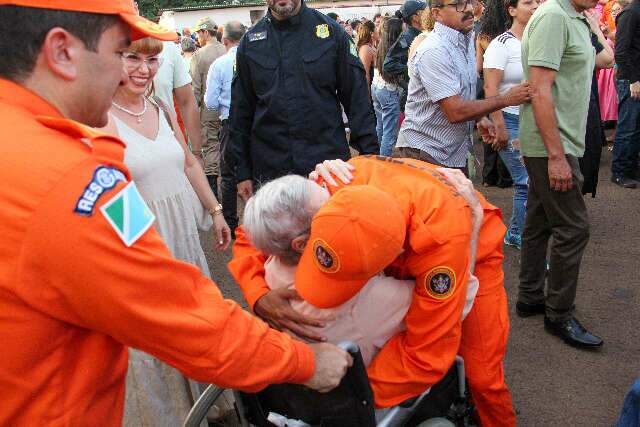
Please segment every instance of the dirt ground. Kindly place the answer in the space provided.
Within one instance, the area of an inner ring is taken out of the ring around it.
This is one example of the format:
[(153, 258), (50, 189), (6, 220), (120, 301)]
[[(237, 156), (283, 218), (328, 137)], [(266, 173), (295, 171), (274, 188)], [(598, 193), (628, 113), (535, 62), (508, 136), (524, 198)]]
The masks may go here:
[[(591, 238), (584, 256), (576, 304), (576, 316), (585, 326), (604, 339), (604, 347), (596, 352), (573, 349), (559, 339), (544, 332), (542, 316), (525, 319), (518, 318), (515, 313), (520, 255), (518, 250), (505, 247), (505, 284), (509, 300), (511, 324), (510, 338), (505, 363), (507, 381), (510, 387), (520, 426), (612, 426), (615, 422), (620, 410), (624, 394), (640, 374), (640, 293), (639, 286), (640, 248), (639, 242), (640, 190), (621, 189), (610, 182), (610, 169), (611, 153), (604, 149), (597, 198), (586, 197), (591, 223)], [(231, 252), (219, 253), (213, 251), (210, 236), (203, 236), (202, 241), (214, 279), (227, 297), (245, 303), (225, 266)], [(483, 188), (476, 179), (477, 188), (494, 204), (502, 208), (504, 218), (510, 218), (513, 189)]]

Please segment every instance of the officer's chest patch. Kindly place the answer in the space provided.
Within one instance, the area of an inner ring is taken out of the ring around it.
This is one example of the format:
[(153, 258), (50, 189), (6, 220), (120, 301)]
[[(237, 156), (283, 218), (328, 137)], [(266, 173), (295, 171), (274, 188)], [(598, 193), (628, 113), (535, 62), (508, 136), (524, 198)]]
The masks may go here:
[(423, 289), (427, 295), (437, 300), (445, 300), (452, 296), (456, 287), (456, 279), (455, 272), (448, 267), (441, 266), (433, 269), (426, 275), (423, 283), (422, 284)]
[(74, 211), (76, 213), (85, 216), (92, 216), (96, 204), (102, 195), (114, 188), (118, 182), (126, 182), (126, 177), (120, 170), (111, 167), (99, 166), (95, 171), (91, 180), (84, 190), (77, 202)]
[(261, 31), (263, 32), (252, 33), (248, 35), (249, 41), (249, 42), (253, 42), (267, 39), (267, 32), (265, 31)]
[(155, 216), (150, 210), (137, 189), (134, 182), (130, 182), (112, 199), (100, 208), (103, 215), (114, 230), (128, 248), (132, 245), (150, 228), (155, 220)]
[(330, 33), (328, 24), (322, 24), (316, 26), (316, 36), (321, 39), (324, 39), (330, 37)]

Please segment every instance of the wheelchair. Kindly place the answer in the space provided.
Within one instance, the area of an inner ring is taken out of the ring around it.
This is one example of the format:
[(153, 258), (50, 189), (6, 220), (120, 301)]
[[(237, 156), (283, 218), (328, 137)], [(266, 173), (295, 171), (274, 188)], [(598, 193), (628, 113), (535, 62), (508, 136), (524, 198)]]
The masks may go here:
[[(255, 394), (234, 391), (237, 425), (263, 427), (283, 426), (292, 427), (402, 427), (477, 427), (466, 384), (464, 362), (458, 355), (454, 364), (442, 380), (421, 395), (406, 401), (394, 407), (376, 411), (372, 392), (360, 352), (356, 344), (351, 342), (345, 342), (338, 345), (351, 354), (354, 362), (338, 387), (328, 393), (319, 393), (301, 385), (291, 384), (274, 384)], [(195, 403), (182, 427), (198, 427), (205, 418), (209, 409), (224, 390), (211, 384)]]

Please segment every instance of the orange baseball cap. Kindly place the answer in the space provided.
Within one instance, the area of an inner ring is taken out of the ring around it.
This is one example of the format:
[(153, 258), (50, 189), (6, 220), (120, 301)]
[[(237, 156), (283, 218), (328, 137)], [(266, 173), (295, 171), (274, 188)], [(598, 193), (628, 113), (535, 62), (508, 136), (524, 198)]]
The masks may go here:
[(343, 188), (336, 192), (314, 217), (312, 221), (310, 237), (296, 270), (295, 285), (300, 296), (309, 303), (320, 308), (331, 308), (342, 304), (350, 299), (366, 284), (368, 280), (380, 272), (402, 253), (406, 232), (406, 223), (405, 218), (397, 202), (393, 197), (370, 185), (356, 185)]
[(174, 41), (177, 37), (176, 33), (144, 18), (137, 13), (134, 5), (133, 0), (0, 0), (0, 5), (11, 5), (35, 8), (103, 14), (118, 15), (132, 28), (132, 40), (135, 40), (146, 37), (150, 37), (166, 41)]

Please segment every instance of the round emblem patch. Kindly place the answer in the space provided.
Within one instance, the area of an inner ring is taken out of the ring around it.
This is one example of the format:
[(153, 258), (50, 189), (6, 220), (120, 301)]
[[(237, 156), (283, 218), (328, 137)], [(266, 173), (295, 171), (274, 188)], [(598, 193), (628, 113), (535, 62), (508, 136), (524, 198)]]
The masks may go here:
[(336, 253), (326, 242), (321, 239), (317, 239), (313, 242), (314, 260), (317, 267), (322, 271), (326, 273), (336, 273), (340, 268), (340, 261)]
[(456, 284), (456, 277), (454, 271), (447, 267), (441, 266), (433, 269), (426, 275), (424, 283), (424, 288), (427, 294), (436, 299), (441, 300), (449, 298), (455, 290)]
[(109, 188), (113, 186), (116, 180), (114, 175), (110, 169), (102, 168), (96, 171), (96, 180), (101, 187)]

